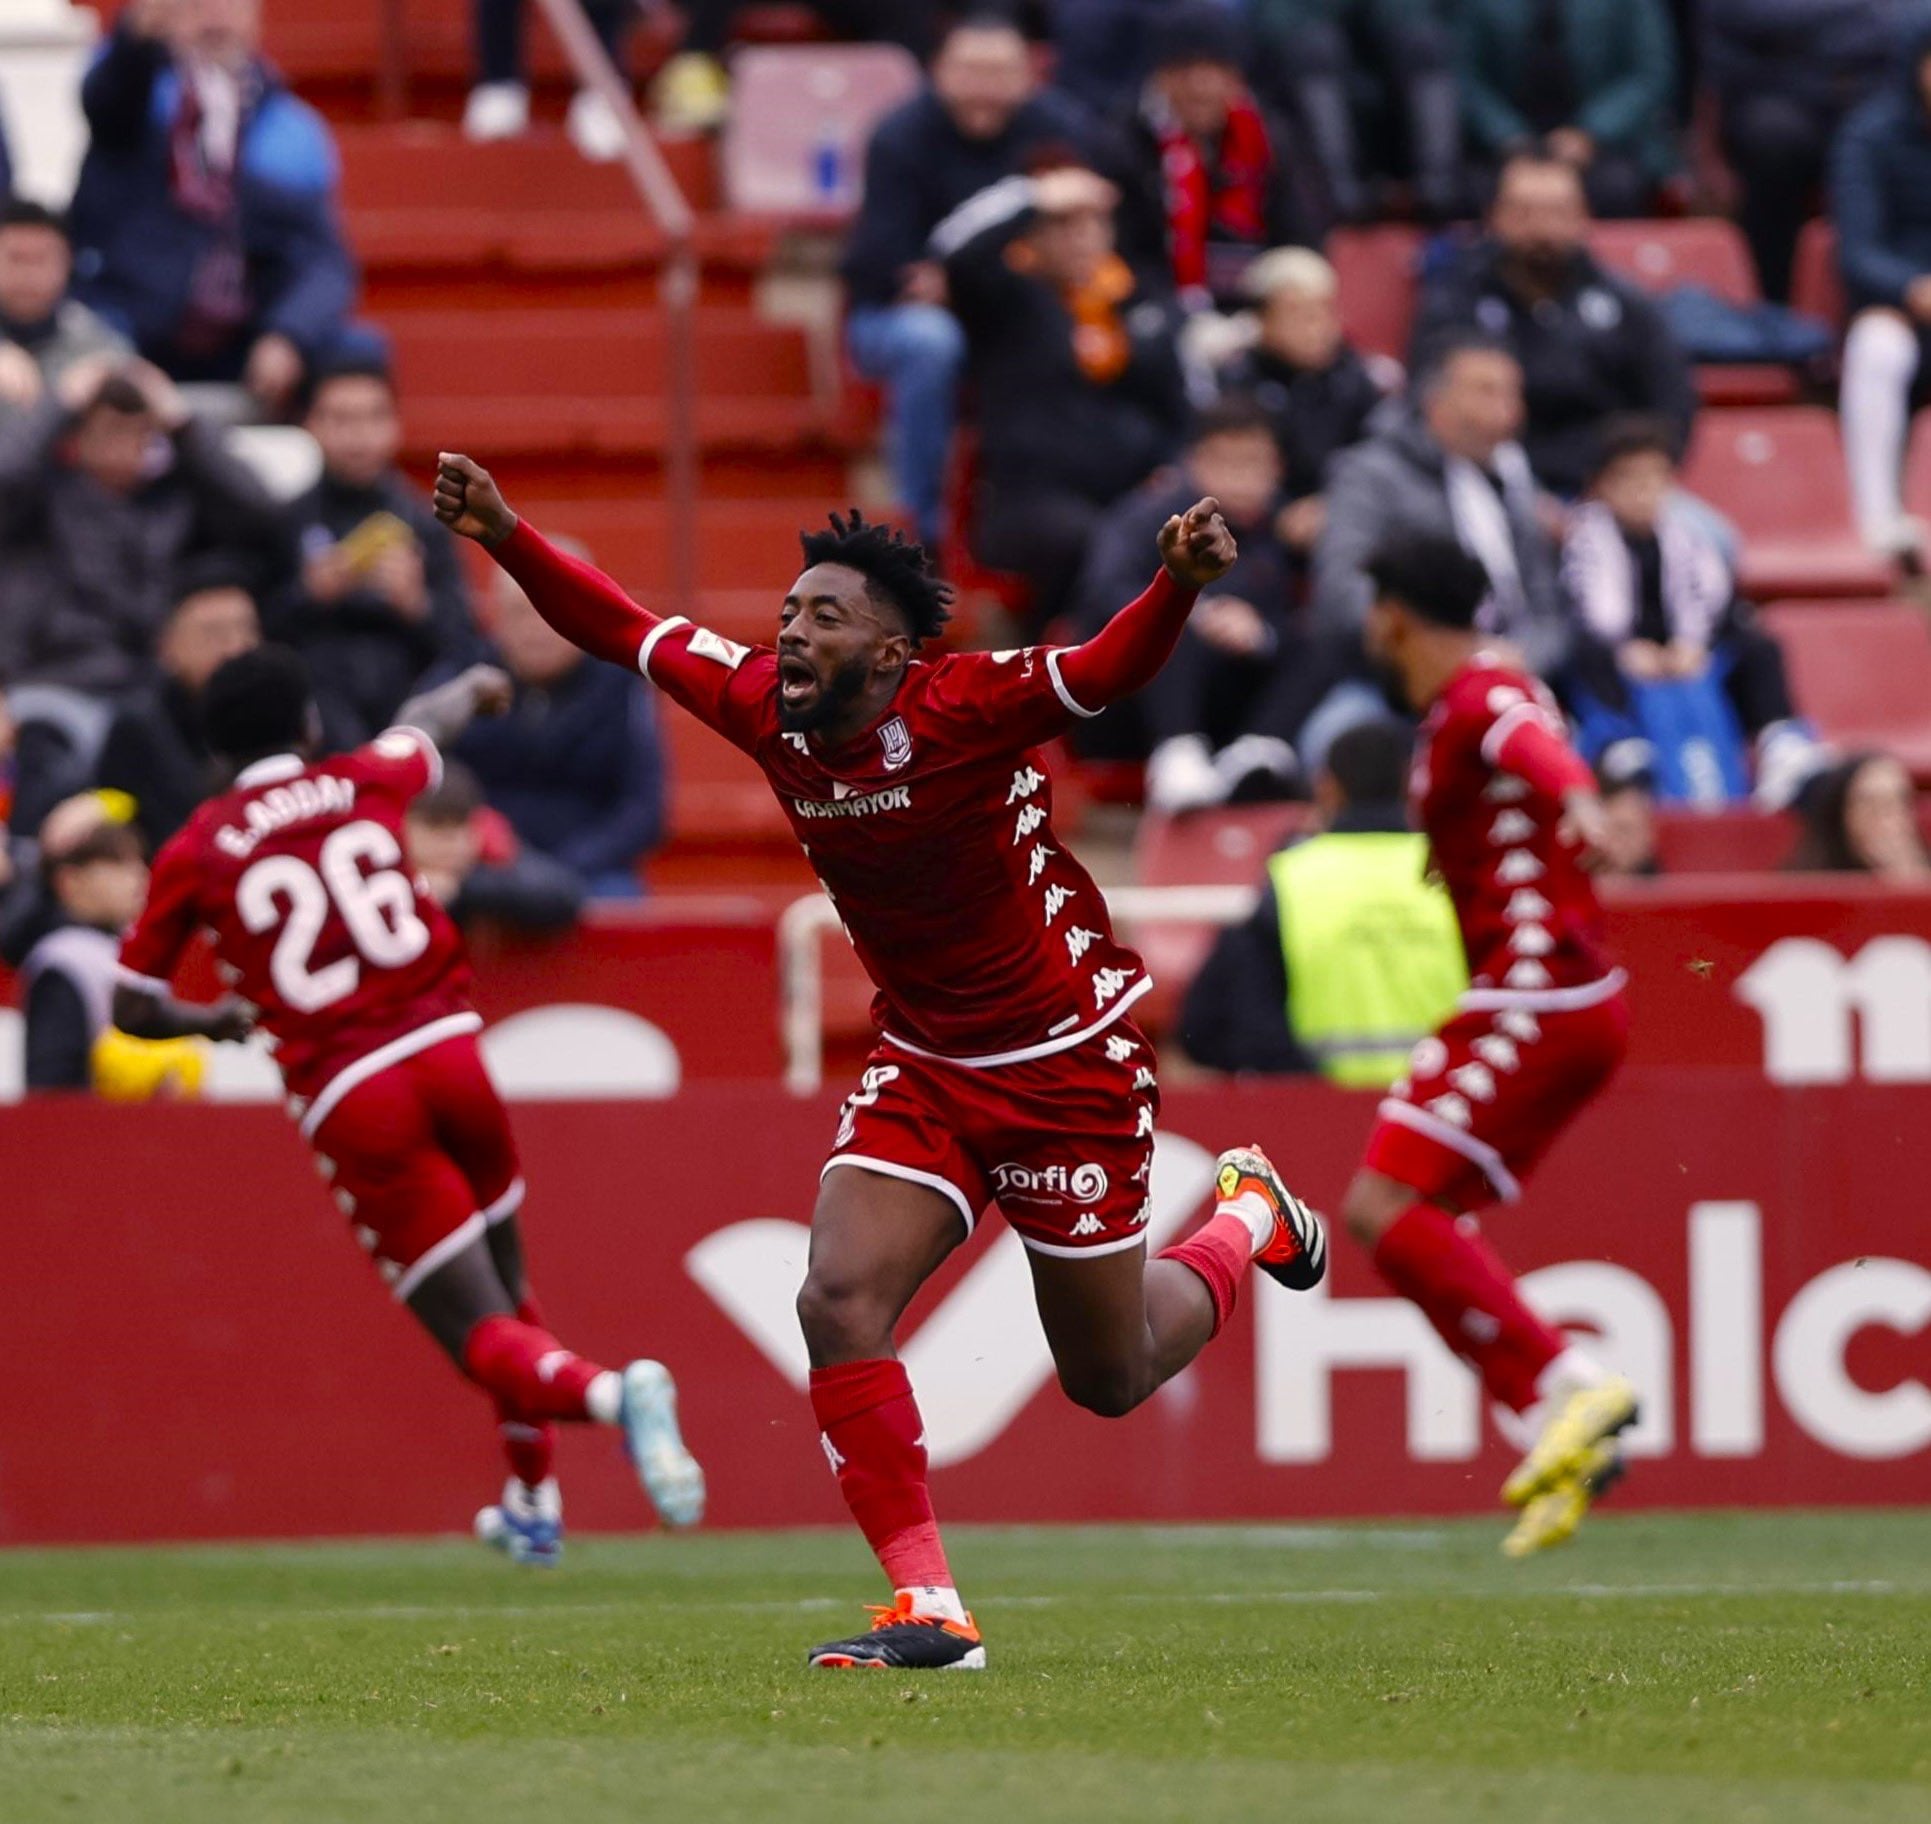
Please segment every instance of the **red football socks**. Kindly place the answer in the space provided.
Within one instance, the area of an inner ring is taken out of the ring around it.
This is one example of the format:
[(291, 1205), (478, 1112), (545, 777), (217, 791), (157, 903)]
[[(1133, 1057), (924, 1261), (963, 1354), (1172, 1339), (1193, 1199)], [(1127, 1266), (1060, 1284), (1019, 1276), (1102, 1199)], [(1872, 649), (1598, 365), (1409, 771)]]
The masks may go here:
[(1564, 1337), (1527, 1308), (1507, 1267), (1476, 1231), (1433, 1204), (1419, 1202), (1407, 1209), (1382, 1235), (1374, 1251), (1374, 1265), (1391, 1286), (1421, 1309), (1449, 1346), (1477, 1369), (1490, 1396), (1516, 1412), (1524, 1411), (1536, 1401), (1536, 1384), (1544, 1369), (1566, 1349)]
[(499, 1399), (497, 1403), (499, 1430), (511, 1474), (527, 1487), (535, 1488), (552, 1474), (556, 1429), (547, 1421), (532, 1423), (519, 1417)]
[(463, 1365), (470, 1378), (494, 1396), (501, 1405), (532, 1426), (548, 1419), (585, 1420), (591, 1416), (584, 1400), (589, 1386), (605, 1370), (566, 1349), (546, 1330), (506, 1314), (481, 1319), (471, 1330), (464, 1346)]
[(823, 1445), (850, 1511), (895, 1589), (954, 1585), (929, 1497), (924, 1429), (904, 1367), (896, 1359), (876, 1359), (811, 1370), (810, 1394)]
[(1217, 1335), (1235, 1308), (1239, 1288), (1247, 1273), (1255, 1250), (1253, 1231), (1244, 1216), (1222, 1208), (1186, 1240), (1161, 1251), (1155, 1259), (1178, 1261), (1204, 1281), (1214, 1310), (1213, 1334)]

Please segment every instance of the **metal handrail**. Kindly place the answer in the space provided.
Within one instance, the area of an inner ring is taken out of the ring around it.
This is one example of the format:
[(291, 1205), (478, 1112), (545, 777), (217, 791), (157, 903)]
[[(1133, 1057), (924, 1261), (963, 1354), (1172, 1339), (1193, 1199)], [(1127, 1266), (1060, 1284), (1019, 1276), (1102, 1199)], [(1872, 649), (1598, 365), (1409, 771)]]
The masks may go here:
[[(824, 987), (822, 939), (842, 924), (833, 902), (822, 893), (811, 893), (789, 904), (779, 918), (778, 931), (782, 1036), (785, 1054), (785, 1085), (792, 1094), (810, 1095), (822, 1088)], [(1125, 922), (1144, 922), (1158, 920), (1233, 925), (1252, 914), (1260, 890), (1253, 886), (1125, 886), (1103, 890), (1110, 911)]]
[[(666, 490), (673, 605), (678, 613), (691, 614), (697, 597), (696, 512), (698, 477), (694, 316), (699, 289), (694, 213), (657, 145), (644, 126), (629, 86), (614, 66), (578, 0), (536, 0), (581, 87), (598, 95), (611, 109), (624, 138), (621, 161), (643, 205), (668, 245), (658, 288), (666, 317), (668, 400)], [(405, 0), (381, 0), (382, 58), (377, 77), (378, 105), (384, 118), (399, 118), (406, 110), (408, 81)]]
[(624, 143), (622, 164), (669, 247), (658, 288), (666, 312), (669, 423), (666, 471), (673, 600), (678, 613), (691, 614), (696, 602), (696, 541), (697, 467), (694, 320), (699, 281), (694, 239), (696, 217), (656, 143), (644, 127), (628, 84), (621, 78), (578, 0), (537, 0), (581, 88), (594, 92), (609, 106), (620, 127)]

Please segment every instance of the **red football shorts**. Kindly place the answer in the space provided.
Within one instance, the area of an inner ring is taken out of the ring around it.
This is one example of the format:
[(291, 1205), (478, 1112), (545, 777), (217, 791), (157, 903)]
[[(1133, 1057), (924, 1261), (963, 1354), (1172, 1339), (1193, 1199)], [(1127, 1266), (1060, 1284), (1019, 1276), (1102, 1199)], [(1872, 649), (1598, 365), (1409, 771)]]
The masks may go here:
[(1107, 1254), (1141, 1244), (1147, 1221), (1154, 1127), (1159, 1105), (1153, 1048), (1132, 1021), (1123, 1019), (1076, 1047), (1024, 1062), (977, 1069), (920, 1056), (885, 1041), (873, 1052), (858, 1088), (846, 1101), (825, 1173), (846, 1165), (925, 1185), (951, 1200), (970, 1233), (980, 1212), (994, 1202), (1030, 1250), (1067, 1257)]
[(1414, 1050), (1409, 1077), (1384, 1100), (1363, 1161), (1368, 1168), (1415, 1189), (1422, 1197), (1461, 1210), (1473, 1210), (1496, 1200), (1517, 1201), (1522, 1183), (1560, 1132), (1613, 1075), (1627, 1050), (1628, 1005), (1620, 991), (1592, 1006), (1574, 1010), (1529, 1012), (1518, 1008), (1462, 1012)]
[(321, 1168), (359, 1240), (398, 1299), (407, 1299), (428, 1275), (521, 1206), (523, 1191), (513, 1133), (473, 1036), (464, 1033), (404, 1058), (355, 1085), (331, 1110), (311, 1139)]

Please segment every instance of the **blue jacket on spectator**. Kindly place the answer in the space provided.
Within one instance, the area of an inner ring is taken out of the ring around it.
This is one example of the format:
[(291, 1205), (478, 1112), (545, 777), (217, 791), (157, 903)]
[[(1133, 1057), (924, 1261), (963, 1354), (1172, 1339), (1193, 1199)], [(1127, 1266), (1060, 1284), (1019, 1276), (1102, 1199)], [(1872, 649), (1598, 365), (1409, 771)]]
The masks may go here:
[(650, 690), (639, 678), (617, 667), (586, 658), (550, 687), (537, 689), (519, 681), (507, 716), (475, 721), (452, 750), (479, 778), (488, 802), (506, 817), (523, 841), (572, 869), (592, 887), (632, 873), (641, 857), (659, 842), (663, 831), (666, 772)]
[(1927, 108), (1920, 71), (1931, 52), (1931, 15), (1926, 15), (1906, 39), (1897, 79), (1858, 108), (1845, 123), (1835, 148), (1831, 178), (1831, 210), (1837, 229), (1840, 270), (1854, 306), (1902, 306), (1905, 290), (1914, 279), (1931, 271), (1931, 108)]
[[(82, 103), (92, 134), (70, 214), (76, 251), (75, 294), (131, 336), (143, 353), (179, 380), (238, 379), (254, 341), (266, 333), (284, 334), (312, 361), (340, 332), (356, 295), (356, 271), (336, 222), (337, 154), (325, 124), (259, 59), (249, 74), (237, 149), (233, 216), (194, 214), (174, 194), (171, 137), (185, 94), (167, 47), (122, 25), (112, 34), (83, 81)], [(242, 318), (219, 347), (183, 347), (180, 334), (196, 295), (229, 239), (238, 232), (242, 260)]]

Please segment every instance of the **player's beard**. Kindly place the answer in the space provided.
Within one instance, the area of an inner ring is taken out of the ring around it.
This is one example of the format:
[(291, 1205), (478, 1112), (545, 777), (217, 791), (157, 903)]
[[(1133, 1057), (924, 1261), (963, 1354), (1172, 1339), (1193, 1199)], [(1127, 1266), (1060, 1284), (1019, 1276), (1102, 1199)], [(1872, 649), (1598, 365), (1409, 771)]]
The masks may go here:
[(853, 657), (837, 669), (821, 687), (818, 695), (807, 705), (797, 709), (787, 705), (780, 689), (778, 700), (780, 726), (785, 732), (807, 734), (819, 731), (840, 717), (846, 708), (863, 694), (869, 679), (869, 664), (863, 657)]
[(1371, 656), (1368, 661), (1371, 677), (1390, 710), (1403, 721), (1411, 720), (1415, 714), (1415, 708), (1409, 697), (1403, 674), (1391, 660)]

